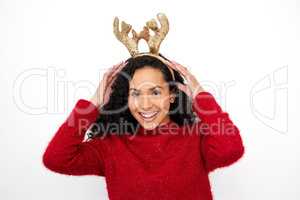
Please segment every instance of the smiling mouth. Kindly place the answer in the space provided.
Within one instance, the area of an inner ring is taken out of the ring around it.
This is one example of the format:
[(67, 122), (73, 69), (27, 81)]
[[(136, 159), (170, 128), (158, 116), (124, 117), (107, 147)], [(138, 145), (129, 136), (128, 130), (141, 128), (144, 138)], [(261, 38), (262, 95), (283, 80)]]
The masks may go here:
[(144, 119), (142, 120), (148, 121), (148, 122), (153, 120), (157, 115), (159, 112), (160, 111), (155, 111), (157, 112), (149, 112), (147, 113), (143, 112), (139, 112), (139, 115)]

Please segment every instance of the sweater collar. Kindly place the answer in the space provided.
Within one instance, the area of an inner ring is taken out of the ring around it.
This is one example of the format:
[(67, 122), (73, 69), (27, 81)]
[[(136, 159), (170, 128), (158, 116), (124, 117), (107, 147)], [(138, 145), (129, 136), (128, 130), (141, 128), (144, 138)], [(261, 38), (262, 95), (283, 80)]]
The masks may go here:
[(140, 124), (137, 133), (139, 135), (145, 136), (148, 135), (161, 135), (170, 133), (170, 131), (176, 131), (174, 130), (178, 129), (178, 125), (174, 122), (171, 119), (170, 121), (159, 125), (153, 129), (146, 129), (142, 126)]

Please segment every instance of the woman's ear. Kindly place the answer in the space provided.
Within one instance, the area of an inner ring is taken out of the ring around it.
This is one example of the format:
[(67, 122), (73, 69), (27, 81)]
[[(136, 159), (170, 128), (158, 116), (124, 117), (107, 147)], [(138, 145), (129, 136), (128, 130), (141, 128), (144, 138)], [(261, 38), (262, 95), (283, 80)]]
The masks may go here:
[(173, 93), (171, 93), (170, 98), (170, 103), (174, 103), (175, 101), (175, 94)]
[(177, 91), (176, 87), (174, 88), (170, 91), (170, 100), (169, 98), (170, 102), (170, 103), (174, 103), (177, 95)]

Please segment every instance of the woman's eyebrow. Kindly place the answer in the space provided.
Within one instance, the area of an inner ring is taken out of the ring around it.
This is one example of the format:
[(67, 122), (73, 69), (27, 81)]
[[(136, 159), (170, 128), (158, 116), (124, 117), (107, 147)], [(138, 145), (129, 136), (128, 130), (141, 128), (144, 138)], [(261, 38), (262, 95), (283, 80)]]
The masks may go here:
[[(147, 90), (153, 90), (157, 88), (159, 88), (164, 89), (160, 86), (159, 85), (152, 87)], [(128, 89), (130, 90), (134, 90), (138, 91), (140, 90), (133, 88)]]

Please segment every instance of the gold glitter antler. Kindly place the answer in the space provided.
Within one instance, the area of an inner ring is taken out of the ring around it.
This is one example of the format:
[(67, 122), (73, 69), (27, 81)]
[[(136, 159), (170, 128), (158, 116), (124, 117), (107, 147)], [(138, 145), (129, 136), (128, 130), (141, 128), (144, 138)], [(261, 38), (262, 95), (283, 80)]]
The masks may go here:
[(132, 27), (131, 25), (126, 23), (127, 22), (122, 21), (121, 28), (121, 32), (119, 29), (119, 20), (116, 16), (114, 20), (113, 27), (114, 33), (118, 40), (124, 44), (127, 48), (131, 55), (134, 55), (138, 53), (138, 43), (139, 37), (138, 39), (137, 34), (133, 34), (135, 33), (134, 29), (132, 32), (133, 36), (131, 39), (128, 35)]
[(155, 35), (153, 36), (149, 36), (149, 38), (143, 38), (147, 41), (149, 48), (150, 52), (154, 54), (158, 54), (161, 42), (163, 41), (167, 34), (169, 30), (169, 22), (165, 14), (162, 13), (156, 14), (161, 26), (159, 29), (155, 20), (156, 19), (153, 19), (147, 22), (146, 25), (149, 28), (153, 31), (154, 31)]
[[(156, 19), (153, 19), (147, 22), (143, 29), (140, 33), (137, 33), (134, 29), (133, 30), (131, 25), (126, 23), (127, 22), (122, 21), (121, 28), (121, 32), (119, 29), (119, 20), (116, 16), (114, 20), (113, 27), (114, 33), (118, 40), (124, 44), (128, 50), (132, 57), (138, 54), (139, 54), (138, 45), (138, 43), (140, 39), (144, 39), (147, 43), (149, 47), (150, 53), (154, 54), (158, 54), (161, 42), (163, 41), (169, 30), (169, 23), (167, 18), (165, 14), (161, 13), (160, 12), (157, 16), (157, 17), (161, 25), (159, 29), (155, 20)], [(149, 28), (150, 29), (156, 34), (152, 37), (149, 32)], [(128, 35), (131, 29), (133, 37), (131, 39)]]

